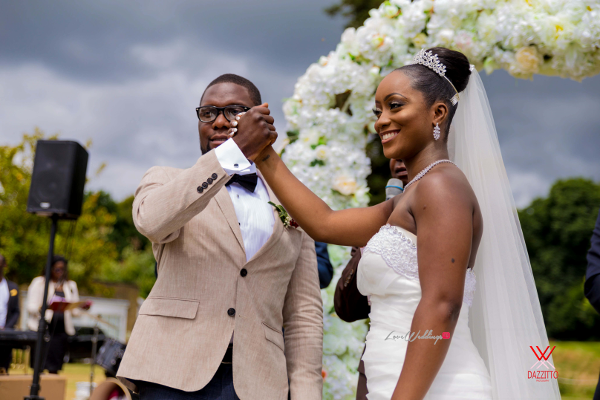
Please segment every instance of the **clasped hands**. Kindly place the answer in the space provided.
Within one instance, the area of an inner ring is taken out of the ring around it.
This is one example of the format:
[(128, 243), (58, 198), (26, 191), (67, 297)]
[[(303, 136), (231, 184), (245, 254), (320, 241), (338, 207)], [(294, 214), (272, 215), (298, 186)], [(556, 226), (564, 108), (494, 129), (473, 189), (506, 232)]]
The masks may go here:
[(268, 102), (261, 105), (253, 107), (241, 116), (237, 125), (237, 131), (233, 138), (235, 142), (247, 159), (254, 162), (257, 158), (265, 149), (273, 144), (277, 140), (278, 135), (274, 126), (274, 118), (270, 115), (270, 111), (268, 107)]

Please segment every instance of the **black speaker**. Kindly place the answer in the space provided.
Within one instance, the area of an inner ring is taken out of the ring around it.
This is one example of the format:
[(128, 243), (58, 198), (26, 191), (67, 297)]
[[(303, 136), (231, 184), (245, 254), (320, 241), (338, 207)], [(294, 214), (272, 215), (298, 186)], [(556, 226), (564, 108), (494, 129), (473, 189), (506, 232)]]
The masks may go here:
[(30, 189), (28, 198), (27, 211), (38, 215), (49, 216), (55, 214), (62, 219), (76, 219), (81, 213), (88, 158), (88, 153), (79, 143), (72, 141), (46, 140), (39, 140), (37, 143)]

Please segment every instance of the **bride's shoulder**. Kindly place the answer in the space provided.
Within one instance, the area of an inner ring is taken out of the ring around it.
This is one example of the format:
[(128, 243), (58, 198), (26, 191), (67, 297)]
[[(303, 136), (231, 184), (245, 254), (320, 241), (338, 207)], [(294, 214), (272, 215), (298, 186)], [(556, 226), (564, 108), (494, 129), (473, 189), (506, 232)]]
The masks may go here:
[(453, 165), (448, 165), (441, 168), (437, 168), (431, 171), (423, 177), (415, 187), (414, 200), (420, 203), (425, 202), (432, 204), (438, 203), (443, 206), (447, 207), (453, 205), (455, 206), (466, 205), (472, 206), (473, 200), (475, 199), (473, 191), (466, 177), (459, 168)]

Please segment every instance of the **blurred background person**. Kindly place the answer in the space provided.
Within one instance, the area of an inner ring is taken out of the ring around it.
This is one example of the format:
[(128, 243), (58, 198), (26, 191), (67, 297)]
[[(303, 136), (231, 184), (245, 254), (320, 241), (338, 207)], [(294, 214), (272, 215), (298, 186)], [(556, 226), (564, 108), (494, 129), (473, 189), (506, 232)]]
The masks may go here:
[[(43, 370), (47, 370), (55, 375), (62, 368), (63, 361), (68, 348), (68, 336), (75, 334), (72, 318), (80, 313), (79, 309), (68, 310), (63, 312), (55, 312), (48, 308), (45, 315), (48, 326), (48, 332), (50, 336), (50, 340), (45, 351), (46, 357), (42, 359)], [(51, 271), (47, 300), (49, 305), (55, 301), (79, 302), (79, 295), (77, 285), (74, 281), (68, 280), (68, 261), (60, 255), (55, 255), (52, 260)], [(29, 315), (27, 327), (33, 331), (38, 331), (40, 312), (42, 305), (45, 282), (44, 269), (40, 276), (34, 278), (28, 289), (26, 305)], [(31, 355), (31, 364), (35, 355)]]
[[(359, 320), (368, 318), (370, 307), (367, 297), (363, 295), (358, 291), (356, 277), (356, 272), (361, 256), (361, 252), (359, 248), (353, 247), (351, 253), (351, 259), (343, 271), (341, 276), (337, 284), (334, 296), (334, 308), (339, 318), (347, 322), (353, 322)], [(395, 159), (391, 159), (389, 165), (392, 178), (399, 179), (405, 186), (408, 182), (408, 176), (406, 168), (402, 160)], [(361, 358), (358, 368), (359, 375), (356, 400), (367, 400), (367, 381), (364, 367), (364, 363)], [(399, 187), (396, 193), (402, 191)]]
[[(5, 270), (8, 266), (5, 257), (0, 253), (0, 330), (14, 329), (15, 326), (19, 318), (20, 312), (19, 304), (18, 287), (16, 283), (9, 281), (4, 277)], [(0, 374), (8, 373), (7, 372), (12, 361), (12, 347), (4, 346), (0, 346)]]
[[(591, 246), (587, 256), (588, 264), (586, 274), (586, 279), (584, 287), (585, 295), (598, 313), (600, 313), (600, 213), (599, 213), (591, 240)], [(600, 400), (600, 379), (596, 388), (593, 400)]]
[(326, 243), (320, 242), (315, 242), (315, 248), (317, 259), (319, 280), (321, 289), (324, 289), (328, 287), (333, 277), (334, 272), (332, 264), (331, 264)]

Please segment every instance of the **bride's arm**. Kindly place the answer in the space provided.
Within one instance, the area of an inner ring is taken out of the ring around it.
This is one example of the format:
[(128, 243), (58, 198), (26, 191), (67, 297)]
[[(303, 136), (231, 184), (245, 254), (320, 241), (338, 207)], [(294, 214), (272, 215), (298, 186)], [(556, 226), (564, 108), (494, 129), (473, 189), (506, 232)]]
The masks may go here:
[(393, 209), (393, 205), (391, 200), (372, 207), (334, 211), (324, 202), (297, 179), (289, 170), (270, 145), (255, 161), (263, 176), (281, 203), (287, 211), (295, 220), (314, 240), (333, 244), (364, 247), (368, 241), (387, 221)]
[(466, 272), (470, 258), (473, 235), (473, 200), (470, 196), (471, 191), (466, 179), (452, 179), (454, 174), (444, 174), (433, 171), (417, 185), (411, 204), (411, 209), (417, 224), (417, 247), (419, 274), (422, 296), (413, 318), (410, 332), (424, 335), (426, 331), (431, 331), (431, 336), (441, 336), (445, 331), (450, 333), (450, 340), (444, 339), (436, 341), (431, 339), (417, 339), (408, 343), (405, 361), (392, 400), (422, 400), (427, 393), (445, 358), (451, 342), (462, 305)]

